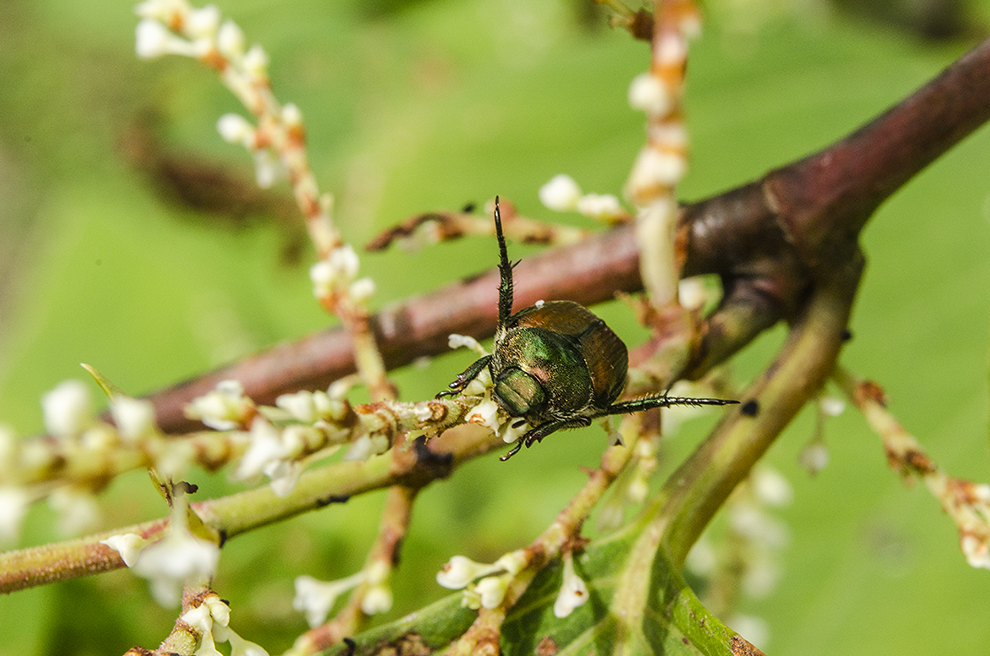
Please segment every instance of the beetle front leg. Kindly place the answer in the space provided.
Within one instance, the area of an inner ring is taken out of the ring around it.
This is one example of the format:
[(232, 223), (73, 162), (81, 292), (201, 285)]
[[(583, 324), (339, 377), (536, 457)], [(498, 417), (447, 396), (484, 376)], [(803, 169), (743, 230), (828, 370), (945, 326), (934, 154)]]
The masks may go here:
[(465, 387), (478, 376), (482, 370), (488, 366), (491, 359), (490, 355), (481, 358), (473, 363), (463, 372), (457, 375), (456, 379), (448, 385), (449, 390), (445, 390), (437, 394), (435, 398), (440, 398), (446, 396), (452, 396), (461, 393)]
[(591, 422), (589, 418), (582, 416), (565, 419), (557, 420), (545, 423), (527, 432), (521, 439), (527, 448), (531, 447), (535, 443), (540, 442), (547, 436), (559, 430), (564, 429), (584, 427), (589, 426)]

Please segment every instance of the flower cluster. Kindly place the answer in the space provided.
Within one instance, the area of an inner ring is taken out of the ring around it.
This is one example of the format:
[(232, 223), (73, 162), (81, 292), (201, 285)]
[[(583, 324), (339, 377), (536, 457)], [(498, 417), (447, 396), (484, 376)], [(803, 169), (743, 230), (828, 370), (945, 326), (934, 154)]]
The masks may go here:
[[(153, 405), (149, 401), (136, 399), (117, 393), (111, 397), (111, 412), (116, 425), (99, 420), (96, 416), (89, 388), (79, 380), (68, 380), (43, 395), (41, 402), (45, 426), (51, 438), (21, 441), (11, 429), (0, 426), (0, 541), (16, 541), (25, 514), (32, 503), (46, 498), (58, 516), (61, 533), (75, 535), (90, 529), (99, 522), (100, 511), (94, 494), (105, 486), (110, 478), (131, 468), (152, 466), (164, 476), (179, 475), (188, 465), (192, 456), (187, 442), (166, 440), (157, 429)], [(95, 370), (89, 369), (102, 385), (110, 386)]]
[(348, 296), (355, 304), (364, 305), (376, 291), (373, 279), (366, 277), (358, 279), (359, 259), (352, 246), (345, 244), (330, 251), (326, 258), (315, 263), (310, 270), (310, 277), (314, 286), (314, 295), (319, 299), (327, 298), (332, 299)]
[(198, 635), (198, 646), (193, 656), (222, 656), (216, 647), (216, 642), (228, 642), (230, 646), (230, 656), (268, 656), (267, 651), (258, 645), (243, 639), (229, 627), (230, 607), (214, 593), (210, 591), (199, 605), (183, 613), (180, 619)]
[(187, 513), (190, 512), (185, 495), (178, 493), (173, 496), (170, 525), (165, 536), (156, 541), (150, 541), (137, 534), (129, 533), (112, 536), (100, 542), (119, 553), (126, 566), (143, 578), (149, 580), (152, 594), (159, 604), (167, 607), (177, 605), (181, 599), (182, 588), (186, 585), (201, 584), (210, 580), (215, 574), (219, 558), (219, 547), (216, 543), (197, 536), (190, 531)]
[(463, 556), (453, 556), (437, 575), (438, 584), (449, 589), (464, 589), (463, 605), (473, 609), (483, 608), (492, 609), (500, 605), (513, 578), (529, 564), (529, 555), (523, 550), (518, 550), (504, 555), (492, 564), (477, 563)]
[(557, 211), (576, 211), (586, 216), (608, 223), (614, 223), (628, 220), (629, 214), (622, 207), (617, 197), (610, 194), (583, 194), (577, 183), (569, 176), (565, 174), (559, 174), (541, 187), (539, 191), (539, 197), (542, 203), (550, 209)]
[(310, 627), (315, 628), (324, 622), (340, 595), (363, 584), (366, 584), (361, 601), (361, 611), (367, 615), (371, 615), (388, 612), (392, 608), (393, 599), (389, 583), (391, 570), (385, 563), (377, 562), (349, 577), (335, 581), (323, 582), (308, 576), (299, 576), (295, 582), (295, 597), (293, 603), (295, 609), (304, 613)]

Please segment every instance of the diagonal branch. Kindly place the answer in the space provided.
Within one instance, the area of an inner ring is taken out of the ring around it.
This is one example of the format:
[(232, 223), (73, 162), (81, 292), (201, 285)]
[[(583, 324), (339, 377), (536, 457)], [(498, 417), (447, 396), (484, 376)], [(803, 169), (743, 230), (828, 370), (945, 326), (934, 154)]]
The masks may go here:
[[(802, 306), (819, 269), (852, 256), (858, 234), (874, 210), (904, 183), (990, 118), (990, 39), (973, 49), (905, 100), (854, 133), (819, 152), (778, 169), (758, 181), (683, 208), (679, 236), (685, 252), (685, 275), (716, 273), (723, 279), (724, 300), (712, 317), (686, 374), (694, 378), (734, 353), (764, 329), (783, 319), (792, 319)], [(234, 377), (243, 383), (247, 394), (262, 404), (287, 391), (320, 387), (355, 370), (350, 339), (342, 329), (328, 329), (153, 394), (161, 427), (170, 432), (188, 431), (195, 425), (182, 414), (183, 405), (214, 387), (217, 381)], [(496, 322), (497, 271), (492, 271), (386, 308), (369, 319), (388, 369), (402, 366), (422, 357), (445, 353), (448, 333), (456, 332), (482, 338), (492, 335)], [(518, 303), (564, 298), (588, 305), (610, 300), (617, 291), (633, 292), (641, 289), (633, 230), (626, 225), (570, 247), (555, 249), (524, 261), (519, 268)]]

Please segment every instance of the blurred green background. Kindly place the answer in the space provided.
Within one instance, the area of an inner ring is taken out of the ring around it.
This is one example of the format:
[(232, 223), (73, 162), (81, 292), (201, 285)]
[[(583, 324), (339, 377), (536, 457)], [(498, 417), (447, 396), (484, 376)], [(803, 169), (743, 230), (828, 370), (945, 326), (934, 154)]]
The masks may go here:
[[(220, 114), (243, 111), (210, 71), (184, 58), (139, 62), (132, 52), (135, 20), (130, 2), (5, 0), (0, 8), (0, 418), (26, 436), (42, 430), (39, 396), (65, 378), (86, 378), (77, 363), (87, 362), (130, 393), (143, 394), (277, 342), (323, 328), (329, 321), (312, 299), (307, 271), (312, 256), (285, 206), (285, 185), (235, 204), (181, 196), (192, 184), (220, 171), (224, 189), (253, 177), (247, 153), (220, 140), (214, 128)], [(647, 66), (647, 46), (606, 27), (598, 11), (575, 1), (483, 0), (287, 2), (252, 0), (220, 6), (269, 52), (276, 96), (299, 105), (308, 124), (313, 167), (323, 189), (337, 195), (336, 217), (346, 238), (357, 245), (411, 214), (504, 196), (530, 216), (582, 224), (579, 217), (556, 215), (538, 205), (537, 188), (554, 174), (568, 172), (588, 191), (619, 193), (643, 137), (643, 120), (625, 101), (629, 81)], [(792, 533), (778, 590), (739, 609), (768, 624), (767, 651), (778, 654), (981, 653), (990, 640), (990, 572), (971, 570), (958, 550), (956, 531), (924, 489), (907, 489), (887, 467), (878, 440), (852, 410), (826, 424), (831, 465), (813, 478), (795, 464), (813, 430), (813, 414), (805, 410), (767, 457), (794, 485), (795, 502), (781, 513)], [(865, 19), (813, 0), (739, 0), (707, 4), (705, 34), (691, 46), (687, 107), (694, 157), (681, 197), (694, 200), (735, 186), (841, 137), (930, 78), (976, 42), (990, 15), (983, 3), (971, 2), (952, 37), (936, 42), (894, 2), (888, 14)], [(888, 389), (891, 409), (950, 474), (987, 482), (987, 362), (990, 219), (990, 134), (983, 128), (929, 168), (882, 208), (863, 236), (869, 262), (842, 362)], [(533, 539), (579, 487), (605, 442), (599, 428), (560, 435), (504, 465), (491, 458), (472, 463), (422, 494), (395, 581), (394, 618), (444, 594), (433, 575), (453, 553), (486, 562)], [(225, 546), (216, 587), (233, 606), (232, 627), (277, 654), (306, 627), (291, 605), (293, 577), (339, 578), (358, 570), (375, 533), (382, 494), (373, 494), (240, 537)], [(169, 632), (175, 614), (151, 603), (145, 584), (123, 571), (0, 597), (0, 654), (121, 653), (134, 643), (153, 648)], [(362, 271), (378, 281), (377, 305), (424, 291), (496, 263), (490, 239), (437, 245), (415, 256), (398, 250), (362, 256)], [(106, 528), (161, 516), (164, 511), (144, 473), (117, 480), (101, 497)], [(431, 397), (473, 358), (462, 352), (395, 374), (404, 399)], [(29, 513), (20, 547), (58, 539), (54, 514), (43, 504)], [(743, 379), (763, 367), (784, 334), (778, 328), (740, 356), (736, 372)], [(598, 310), (630, 344), (643, 334), (626, 309), (613, 304)], [(702, 436), (704, 426), (689, 425), (670, 441), (670, 466)], [(192, 472), (203, 497), (241, 489), (221, 476)], [(514, 258), (534, 251), (512, 244)]]

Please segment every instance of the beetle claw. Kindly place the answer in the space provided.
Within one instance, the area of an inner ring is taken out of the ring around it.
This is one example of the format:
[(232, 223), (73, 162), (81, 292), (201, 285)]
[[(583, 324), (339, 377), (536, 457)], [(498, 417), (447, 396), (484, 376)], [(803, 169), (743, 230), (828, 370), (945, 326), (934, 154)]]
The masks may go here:
[(523, 443), (523, 438), (520, 438), (512, 449), (503, 456), (500, 457), (500, 461), (505, 462), (520, 451)]

